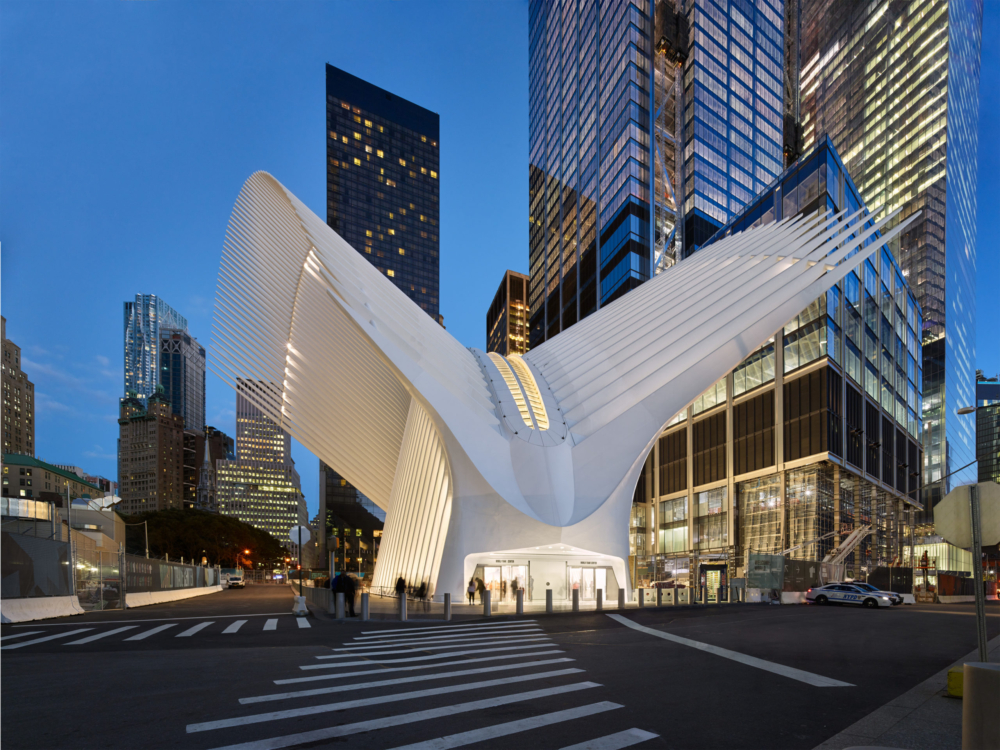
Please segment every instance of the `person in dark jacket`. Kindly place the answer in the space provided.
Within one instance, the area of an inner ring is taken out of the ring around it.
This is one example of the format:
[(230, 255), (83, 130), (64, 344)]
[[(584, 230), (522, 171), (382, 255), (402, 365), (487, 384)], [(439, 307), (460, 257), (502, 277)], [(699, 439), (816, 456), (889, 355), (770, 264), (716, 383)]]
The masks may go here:
[(350, 617), (356, 617), (354, 606), (357, 587), (355, 579), (351, 576), (345, 574), (343, 577), (343, 591), (348, 611)]
[(395, 592), (397, 596), (401, 596), (405, 595), (406, 591), (406, 584), (404, 579), (401, 575), (397, 580), (395, 587)]
[(485, 584), (481, 578), (476, 578), (477, 587), (477, 591), (479, 595), (480, 603), (481, 605), (484, 601), (484, 595), (486, 588)]

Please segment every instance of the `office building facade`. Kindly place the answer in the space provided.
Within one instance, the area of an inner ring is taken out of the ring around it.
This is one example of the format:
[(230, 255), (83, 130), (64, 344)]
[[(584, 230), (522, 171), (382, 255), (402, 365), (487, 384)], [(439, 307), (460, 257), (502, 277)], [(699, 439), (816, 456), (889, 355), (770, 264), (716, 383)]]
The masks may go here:
[(118, 453), (118, 482), (123, 512), (129, 515), (184, 507), (184, 424), (182, 416), (175, 413), (161, 385), (145, 400), (132, 392), (120, 401)]
[(217, 510), (215, 499), (216, 492), (215, 473), (216, 461), (220, 459), (231, 460), (236, 459), (234, 439), (223, 432), (211, 426), (206, 426), (204, 430), (184, 429), (184, 507), (213, 511)]
[(828, 135), (836, 146), (868, 205), (901, 210), (900, 221), (920, 210), (920, 218), (907, 231), (893, 250), (924, 312), (923, 338), (923, 433), (927, 513), (921, 517), (921, 528), (932, 534), (932, 508), (954, 484), (974, 480), (974, 467), (956, 471), (973, 461), (976, 452), (972, 421), (956, 415), (954, 410), (975, 400), (976, 208), (979, 73), (983, 5), (981, 0), (935, 0), (924, 3), (892, 2), (849, 3), (829, 0), (802, 4), (801, 35), (801, 109), (805, 147)]
[(978, 482), (992, 481), (1000, 484), (1000, 384), (997, 377), (987, 378), (977, 371), (976, 394), (976, 444), (978, 468)]
[(528, 350), (528, 319), (529, 313), (527, 294), (530, 277), (508, 269), (505, 273), (501, 283), (487, 312), (486, 321), (486, 331), (487, 351), (500, 353), (505, 356), (509, 354), (525, 354)]
[(135, 300), (124, 302), (124, 391), (142, 400), (152, 396), (160, 382), (160, 328), (187, 331), (187, 320), (158, 296), (150, 294), (136, 294)]
[[(630, 536), (631, 560), (637, 584), (666, 581), (713, 589), (722, 576), (742, 576), (749, 553), (787, 554), (790, 560), (820, 561), (857, 527), (871, 526), (873, 531), (846, 560), (846, 573), (859, 578), (879, 567), (900, 564), (912, 548), (921, 481), (920, 308), (888, 246), (882, 246), (877, 253), (784, 326), (762, 347), (718, 381), (668, 424), (652, 449), (636, 492)], [(790, 167), (704, 247), (732, 234), (798, 215), (846, 211), (851, 215), (865, 205), (830, 140), (825, 138)]]
[(2, 371), (3, 405), (3, 454), (16, 453), (34, 457), (35, 449), (35, 415), (34, 386), (21, 368), (21, 348), (6, 337), (6, 319), (0, 316), (0, 340), (3, 348)]
[(186, 330), (161, 327), (159, 333), (159, 382), (163, 387), (175, 413), (180, 414), (184, 420), (186, 429), (201, 431), (205, 426), (205, 389), (206, 351)]
[(322, 523), (322, 535), (323, 543), (317, 546), (322, 567), (332, 566), (333, 570), (360, 573), (370, 578), (373, 572), (385, 519), (385, 512), (321, 460), (319, 464), (320, 478), (319, 488), (320, 498), (320, 510), (317, 521)]
[(530, 347), (534, 347), (644, 282), (657, 272), (695, 250), (782, 170), (782, 139), (784, 8), (780, 1), (694, 0), (683, 5), (649, 0), (602, 4), (532, 1), (529, 19), (529, 183)]

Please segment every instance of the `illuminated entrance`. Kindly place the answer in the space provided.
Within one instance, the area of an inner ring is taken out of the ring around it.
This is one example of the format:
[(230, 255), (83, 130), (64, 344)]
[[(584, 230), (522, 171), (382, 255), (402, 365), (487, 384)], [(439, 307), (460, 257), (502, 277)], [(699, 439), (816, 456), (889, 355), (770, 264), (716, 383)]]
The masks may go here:
[(608, 597), (607, 580), (607, 568), (592, 568), (570, 567), (570, 589), (580, 589), (580, 601), (596, 601), (596, 589), (602, 589), (605, 601)]
[(483, 573), (484, 582), (487, 589), (491, 591), (491, 600), (499, 602), (516, 600), (515, 588), (526, 588), (530, 590), (524, 595), (529, 601), (531, 597), (527, 565), (500, 565), (498, 566), (484, 566)]

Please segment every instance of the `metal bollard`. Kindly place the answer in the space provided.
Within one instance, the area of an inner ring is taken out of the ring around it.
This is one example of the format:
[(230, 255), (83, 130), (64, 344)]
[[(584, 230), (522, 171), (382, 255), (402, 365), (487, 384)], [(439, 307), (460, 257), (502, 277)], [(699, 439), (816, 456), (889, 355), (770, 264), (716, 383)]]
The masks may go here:
[(341, 620), (345, 618), (345, 597), (343, 592), (337, 592), (336, 596), (335, 615), (336, 619)]
[(361, 595), (361, 620), (366, 621), (370, 620), (369, 609), (369, 598), (370, 594), (367, 592), (363, 592)]
[(572, 611), (579, 612), (579, 589), (572, 589)]
[(1000, 663), (971, 662), (963, 665), (962, 750), (978, 750), (979, 748), (1000, 747), (1000, 723), (997, 719), (996, 709), (1000, 702)]
[(336, 611), (335, 606), (335, 595), (332, 590), (328, 590), (328, 603), (327, 610), (329, 614), (334, 615)]
[(444, 593), (444, 621), (451, 621), (451, 593)]
[(516, 593), (516, 615), (523, 615), (524, 611), (523, 607), (524, 605), (524, 589), (518, 589)]
[(551, 589), (546, 589), (546, 614), (553, 614), (553, 593)]
[(618, 610), (625, 610), (625, 592), (624, 588), (619, 588), (618, 593)]
[(597, 589), (596, 594), (596, 611), (601, 612), (603, 609), (603, 589)]
[(407, 621), (407, 602), (406, 595), (404, 592), (400, 597), (399, 613), (399, 617), (400, 621)]
[(645, 602), (644, 589), (640, 588), (637, 589), (638, 605), (641, 609), (645, 607)]
[(483, 594), (483, 598), (484, 616), (488, 617), (492, 617), (491, 596), (491, 590), (486, 590)]
[(661, 608), (662, 604), (662, 594), (663, 592), (661, 588), (656, 588), (656, 606)]

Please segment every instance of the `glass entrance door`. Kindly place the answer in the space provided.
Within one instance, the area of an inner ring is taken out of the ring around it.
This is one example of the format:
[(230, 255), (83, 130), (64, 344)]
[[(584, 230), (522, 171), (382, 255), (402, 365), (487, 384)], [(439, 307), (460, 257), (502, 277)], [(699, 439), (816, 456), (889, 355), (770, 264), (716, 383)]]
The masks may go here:
[[(523, 565), (503, 565), (499, 566), (484, 566), (484, 583), (487, 589), (491, 591), (491, 601), (496, 602), (513, 602), (517, 599), (514, 593), (513, 583), (516, 579), (518, 588), (528, 588), (527, 583), (528, 579), (527, 566)], [(525, 599), (530, 599), (530, 592), (526, 592)]]
[(596, 601), (596, 589), (602, 589), (605, 600), (607, 599), (607, 570), (603, 568), (578, 568), (570, 567), (570, 590), (579, 589), (579, 596), (581, 601)]
[(721, 583), (721, 572), (717, 570), (710, 570), (706, 572), (706, 581), (707, 591), (706, 598), (708, 603), (717, 603), (718, 599), (719, 587)]

